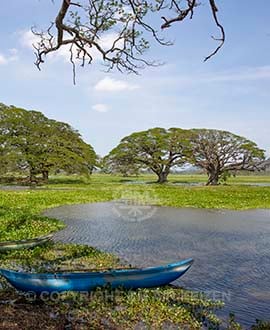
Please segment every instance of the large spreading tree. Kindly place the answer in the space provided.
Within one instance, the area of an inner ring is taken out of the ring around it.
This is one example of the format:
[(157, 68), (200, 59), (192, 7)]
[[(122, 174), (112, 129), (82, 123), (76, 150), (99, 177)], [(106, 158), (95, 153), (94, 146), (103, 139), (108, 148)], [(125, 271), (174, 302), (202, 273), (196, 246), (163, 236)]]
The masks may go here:
[(154, 128), (148, 130), (134, 133), (122, 139), (119, 145), (111, 151), (109, 155), (106, 157), (110, 164), (114, 163), (117, 166), (125, 166), (129, 162), (135, 165), (139, 165), (140, 167), (149, 169), (158, 176), (158, 183), (165, 183), (172, 167), (185, 165), (190, 154), (189, 144), (190, 138), (190, 131), (177, 128), (163, 129), (165, 128)]
[[(6, 106), (0, 103), (0, 148), (1, 165), (5, 166), (6, 170), (10, 168), (11, 170), (28, 171), (30, 181), (33, 182), (36, 175), (41, 175), (46, 182), (50, 172), (62, 170), (68, 173), (89, 174), (91, 173), (95, 163), (96, 155), (92, 147), (84, 142), (79, 133), (68, 124), (49, 119), (40, 112), (34, 111), (29, 111), (11, 106)], [(5, 157), (1, 156), (3, 153)]]
[(195, 165), (203, 169), (207, 173), (208, 177), (207, 185), (217, 185), (221, 177), (227, 172), (242, 170), (253, 171), (260, 169), (264, 159), (264, 151), (257, 146), (256, 143), (245, 138), (226, 131), (211, 129), (193, 129), (191, 141), (192, 149), (191, 157), (190, 161)]

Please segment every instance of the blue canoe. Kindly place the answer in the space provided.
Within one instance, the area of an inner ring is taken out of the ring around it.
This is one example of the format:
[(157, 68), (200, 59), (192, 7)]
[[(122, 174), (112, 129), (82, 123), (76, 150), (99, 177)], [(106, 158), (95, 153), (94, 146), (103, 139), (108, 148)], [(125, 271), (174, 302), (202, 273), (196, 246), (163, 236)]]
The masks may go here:
[(168, 284), (183, 275), (191, 266), (193, 262), (193, 259), (188, 259), (182, 261), (164, 266), (144, 268), (140, 269), (119, 269), (95, 272), (68, 272), (46, 273), (31, 273), (19, 272), (2, 269), (0, 269), (0, 274), (13, 286), (17, 289), (25, 292), (30, 291), (38, 293), (46, 292), (77, 291), (90, 291), (98, 287), (103, 287), (109, 284), (112, 288), (121, 287), (130, 289), (156, 287)]

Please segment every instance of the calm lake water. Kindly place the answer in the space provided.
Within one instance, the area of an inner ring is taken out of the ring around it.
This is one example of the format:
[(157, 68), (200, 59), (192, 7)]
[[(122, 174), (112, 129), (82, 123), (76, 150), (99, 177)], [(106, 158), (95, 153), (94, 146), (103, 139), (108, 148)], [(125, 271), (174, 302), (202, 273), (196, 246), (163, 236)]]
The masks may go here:
[(139, 266), (150, 266), (163, 264), (190, 257), (194, 258), (195, 262), (191, 269), (179, 280), (175, 284), (194, 290), (205, 291), (210, 298), (223, 299), (226, 305), (221, 314), (232, 312), (236, 314), (237, 320), (247, 328), (258, 319), (270, 319), (270, 210), (231, 211), (195, 209), (182, 209), (162, 207), (138, 207), (119, 202), (101, 203), (64, 206), (46, 211), (45, 215), (63, 220), (67, 223), (67, 228), (56, 234), (56, 239), (66, 242), (87, 244), (111, 252), (115, 253), (129, 263)]

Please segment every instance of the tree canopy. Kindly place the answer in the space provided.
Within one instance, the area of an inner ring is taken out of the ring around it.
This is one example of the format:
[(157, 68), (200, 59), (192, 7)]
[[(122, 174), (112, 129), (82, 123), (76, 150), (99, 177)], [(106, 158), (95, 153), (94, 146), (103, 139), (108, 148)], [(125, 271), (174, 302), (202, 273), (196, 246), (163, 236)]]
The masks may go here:
[(222, 177), (229, 172), (241, 170), (252, 171), (263, 169), (264, 159), (264, 150), (260, 149), (254, 142), (230, 132), (211, 129), (195, 129), (185, 130), (178, 128), (171, 128), (167, 130), (163, 128), (154, 128), (146, 131), (138, 132), (132, 134), (122, 139), (119, 145), (111, 151), (105, 159), (115, 171), (122, 173), (121, 168), (128, 168), (128, 164), (135, 166), (139, 166), (140, 169), (145, 168), (152, 170), (158, 177), (158, 183), (165, 183), (169, 174), (173, 167), (180, 167), (186, 164), (193, 165), (204, 170), (208, 176), (207, 185), (217, 185)]
[(142, 165), (134, 162), (132, 158), (129, 154), (123, 154), (120, 152), (116, 152), (112, 155), (113, 154), (106, 155), (108, 156), (103, 157), (99, 164), (102, 171), (103, 172), (108, 174), (119, 173), (123, 176), (125, 177), (133, 175), (138, 175)]
[(257, 147), (256, 143), (245, 138), (234, 134), (230, 132), (212, 129), (192, 129), (191, 147), (192, 151), (191, 162), (195, 165), (205, 170), (208, 176), (208, 185), (216, 185), (219, 181), (222, 175), (223, 175), (227, 172), (241, 170), (254, 171), (260, 169), (262, 163), (264, 159), (264, 150)]
[(117, 166), (121, 165), (124, 166), (129, 163), (138, 165), (142, 168), (147, 168), (153, 171), (158, 177), (158, 182), (161, 183), (166, 182), (169, 174), (172, 167), (184, 165), (187, 161), (190, 152), (189, 147), (189, 141), (190, 135), (189, 131), (177, 128), (163, 129), (165, 128), (154, 128), (148, 130), (134, 133), (122, 139), (119, 145), (111, 151), (107, 158), (110, 163), (114, 163)]
[(79, 133), (67, 124), (46, 118), (41, 112), (33, 111), (29, 111), (11, 106), (10, 107), (0, 104), (0, 151), (1, 163), (8, 169), (14, 170), (15, 168), (20, 171), (28, 171), (29, 175), (30, 181), (34, 180), (35, 175), (42, 174), (44, 180), (48, 179), (49, 172), (62, 170), (68, 173), (72, 173), (91, 174), (95, 162), (96, 156), (92, 147), (84, 142)]
[[(201, 4), (199, 0), (147, 0), (143, 1), (133, 0), (61, 0), (61, 5), (56, 14), (55, 21), (50, 24), (47, 29), (43, 30), (32, 28), (33, 33), (38, 37), (38, 41), (34, 46), (36, 50), (36, 64), (39, 69), (47, 55), (56, 51), (63, 47), (67, 47), (74, 72), (76, 59), (83, 66), (87, 63), (91, 64), (98, 55), (107, 66), (109, 70), (116, 67), (119, 71), (135, 72), (147, 65), (154, 65), (158, 63), (145, 60), (144, 54), (153, 39), (161, 45), (170, 45), (171, 43), (160, 36), (160, 31), (184, 20), (191, 19)], [(220, 36), (212, 38), (219, 44), (205, 59), (206, 61), (218, 52), (225, 40), (225, 31), (218, 18), (218, 8), (215, 0), (207, 0), (209, 7), (209, 14), (213, 17), (213, 22), (219, 31)], [(112, 39), (109, 45), (107, 38), (109, 32)], [(159, 22), (157, 27), (153, 22)]]

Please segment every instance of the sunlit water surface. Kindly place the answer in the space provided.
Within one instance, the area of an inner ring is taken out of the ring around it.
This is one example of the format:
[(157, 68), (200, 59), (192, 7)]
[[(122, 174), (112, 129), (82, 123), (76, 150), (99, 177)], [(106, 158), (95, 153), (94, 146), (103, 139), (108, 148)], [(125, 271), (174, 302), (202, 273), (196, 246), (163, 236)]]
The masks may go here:
[(129, 263), (139, 266), (150, 266), (164, 264), (191, 257), (196, 261), (191, 269), (180, 279), (174, 283), (194, 290), (205, 291), (210, 297), (224, 300), (226, 305), (222, 312), (222, 316), (231, 312), (235, 313), (238, 321), (248, 328), (257, 319), (270, 319), (270, 210), (229, 211), (221, 210), (189, 209), (182, 209), (163, 207), (153, 207), (137, 209), (119, 202), (109, 202), (80, 205), (63, 206), (46, 211), (45, 215), (64, 220), (67, 225), (65, 229), (56, 234), (56, 239), (64, 242), (88, 244), (109, 252), (115, 253)]

